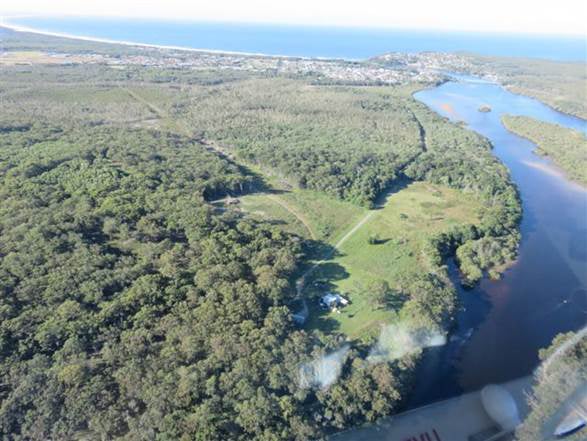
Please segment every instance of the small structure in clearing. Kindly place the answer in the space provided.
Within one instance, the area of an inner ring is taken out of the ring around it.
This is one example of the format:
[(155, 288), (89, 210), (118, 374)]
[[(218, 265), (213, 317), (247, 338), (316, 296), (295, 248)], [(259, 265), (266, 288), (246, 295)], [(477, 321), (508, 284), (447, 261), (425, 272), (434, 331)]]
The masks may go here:
[(349, 301), (337, 293), (329, 292), (331, 293), (327, 293), (321, 297), (319, 302), (321, 306), (326, 309), (332, 310), (336, 310), (338, 307), (342, 307), (348, 305)]

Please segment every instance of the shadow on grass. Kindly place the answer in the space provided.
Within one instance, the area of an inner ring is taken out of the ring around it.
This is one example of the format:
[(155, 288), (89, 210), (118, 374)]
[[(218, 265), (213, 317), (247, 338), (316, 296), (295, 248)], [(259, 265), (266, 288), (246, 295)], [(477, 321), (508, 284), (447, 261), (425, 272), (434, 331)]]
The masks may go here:
[(340, 252), (333, 246), (323, 241), (315, 240), (306, 240), (304, 243), (304, 252), (307, 258), (307, 259), (316, 261), (321, 260), (325, 260), (340, 256)]
[(397, 291), (393, 291), (388, 294), (384, 306), (386, 309), (390, 309), (396, 311), (396, 312), (400, 310), (408, 299), (410, 297), (405, 293)]
[(340, 322), (329, 316), (328, 312), (316, 307), (312, 307), (310, 310), (310, 318), (307, 327), (311, 329), (318, 329), (325, 333), (332, 333), (340, 330)]
[(348, 278), (350, 274), (346, 270), (346, 269), (339, 264), (334, 262), (325, 262), (320, 264), (312, 274), (312, 279), (317, 281), (318, 277), (325, 283), (328, 284)]
[(385, 205), (389, 197), (398, 192), (408, 187), (414, 181), (406, 177), (400, 177), (387, 186), (376, 198), (373, 203), (372, 209), (376, 210), (384, 208)]
[(374, 238), (376, 239), (372, 239), (372, 243), (369, 243), (369, 245), (383, 245), (392, 240), (392, 238), (388, 238), (384, 239)]

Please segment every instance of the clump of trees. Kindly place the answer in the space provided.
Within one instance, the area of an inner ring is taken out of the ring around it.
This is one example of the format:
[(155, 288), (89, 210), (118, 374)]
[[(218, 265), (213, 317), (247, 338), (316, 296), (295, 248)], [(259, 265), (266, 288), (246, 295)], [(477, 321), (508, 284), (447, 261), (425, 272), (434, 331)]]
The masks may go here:
[(373, 233), (368, 236), (368, 244), (371, 245), (377, 245), (382, 243), (382, 240), (379, 234), (375, 233)]
[(501, 270), (514, 261), (517, 255), (517, 248), (519, 240), (519, 236), (515, 234), (499, 237), (493, 237), (489, 236), (483, 237), (477, 240), (471, 240), (466, 242), (457, 249), (456, 256), (459, 267), (464, 278), (465, 283), (471, 285), (483, 277), (484, 271), (487, 271), (489, 276), (494, 279), (499, 278)]
[(392, 296), (392, 291), (390, 287), (388, 282), (384, 280), (379, 280), (374, 282), (370, 285), (368, 290), (371, 298), (371, 303), (377, 308), (386, 308), (388, 305)]

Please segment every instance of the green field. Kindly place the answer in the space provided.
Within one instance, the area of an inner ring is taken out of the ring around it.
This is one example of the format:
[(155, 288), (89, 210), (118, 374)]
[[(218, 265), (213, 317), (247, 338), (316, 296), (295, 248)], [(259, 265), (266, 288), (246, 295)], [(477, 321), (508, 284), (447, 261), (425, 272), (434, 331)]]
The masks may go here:
[[(352, 204), (341, 202), (309, 190), (296, 190), (275, 195), (261, 194), (248, 195), (240, 198), (240, 208), (250, 215), (282, 224), (284, 228), (306, 238), (312, 237), (303, 223), (273, 198), (277, 197), (293, 211), (301, 215), (317, 238), (336, 248), (325, 249), (324, 253), (334, 252), (334, 256), (320, 263), (306, 279), (304, 294), (308, 297), (311, 313), (307, 328), (318, 328), (328, 331), (338, 330), (351, 338), (360, 338), (378, 333), (379, 324), (391, 322), (399, 311), (406, 296), (402, 294), (404, 281), (412, 279), (417, 275), (434, 271), (423, 255), (423, 245), (432, 234), (448, 230), (452, 226), (467, 223), (477, 223), (480, 204), (473, 196), (450, 188), (419, 182), (415, 182), (392, 194), (383, 207), (372, 210), (362, 209)], [(396, 293), (387, 308), (375, 308), (368, 294), (371, 283), (385, 280)], [(337, 312), (324, 311), (318, 305), (318, 300), (326, 291), (336, 291), (349, 298), (351, 304)], [(378, 244), (369, 244), (369, 236), (378, 236)], [(363, 220), (359, 228), (353, 228)]]
[[(290, 191), (285, 191), (271, 195), (263, 193), (250, 194), (240, 198), (242, 209), (251, 214), (279, 222), (285, 222), (289, 229), (308, 239), (312, 238), (334, 244), (365, 214), (368, 210), (347, 202), (337, 200), (315, 191), (297, 189)], [(285, 207), (289, 207), (289, 212)]]
[(262, 193), (249, 195), (239, 198), (239, 208), (251, 217), (260, 220), (269, 220), (282, 226), (285, 231), (292, 233), (307, 239), (312, 239), (312, 232), (295, 215), (278, 202), (282, 197)]
[[(322, 280), (331, 283), (335, 289), (350, 299), (351, 304), (338, 312), (328, 312), (316, 307), (316, 300), (310, 302), (313, 306), (309, 326), (339, 330), (352, 338), (358, 338), (366, 334), (379, 331), (378, 324), (391, 321), (402, 304), (402, 282), (414, 274), (432, 271), (422, 253), (422, 248), (426, 239), (433, 233), (444, 231), (454, 224), (477, 222), (477, 212), (480, 207), (474, 198), (455, 190), (423, 183), (414, 183), (390, 196), (384, 207), (378, 210), (340, 247), (336, 256), (318, 267), (307, 284), (309, 297), (314, 298), (324, 294), (313, 286), (312, 280)], [(379, 280), (384, 280), (400, 294), (393, 300), (390, 308), (374, 308), (367, 293), (370, 285)], [(379, 235), (379, 244), (368, 244), (371, 235)]]

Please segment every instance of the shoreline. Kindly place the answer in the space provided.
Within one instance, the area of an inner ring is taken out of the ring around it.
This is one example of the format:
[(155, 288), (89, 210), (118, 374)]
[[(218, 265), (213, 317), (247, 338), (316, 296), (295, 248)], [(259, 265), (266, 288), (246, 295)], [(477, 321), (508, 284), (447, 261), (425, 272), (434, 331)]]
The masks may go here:
[(65, 33), (46, 31), (10, 23), (4, 17), (0, 17), (0, 28), (8, 29), (15, 32), (30, 33), (60, 38), (84, 41), (89, 42), (144, 48), (193, 52), (201, 54), (234, 56), (257, 57), (279, 59), (302, 60), (337, 61), (354, 62), (364, 60), (357, 60), (341, 58), (323, 57), (313, 57), (286, 55), (267, 54), (263, 53), (231, 51), (211, 49), (195, 48), (181, 46), (152, 44), (121, 40), (115, 40), (106, 38), (82, 36)]
[[(495, 139), (490, 136), (482, 134), (469, 125), (468, 130), (474, 131), (490, 140), (494, 148), (493, 155), (508, 168), (510, 175), (518, 166), (535, 168), (539, 170), (535, 177), (525, 178), (515, 179), (512, 175), (512, 181), (519, 193), (522, 203), (523, 213), (522, 218), (517, 228), (521, 235), (521, 239), (519, 243), (516, 260), (506, 270), (502, 281), (488, 283), (484, 286), (476, 285), (473, 292), (485, 295), (491, 300), (491, 308), (495, 309), (496, 303), (505, 297), (514, 298), (510, 295), (514, 292), (516, 296), (523, 295), (531, 299), (527, 293), (533, 290), (524, 288), (529, 281), (523, 275), (532, 273), (528, 270), (535, 271), (543, 270), (542, 264), (534, 262), (529, 263), (528, 255), (541, 253), (535, 253), (534, 245), (528, 246), (528, 238), (534, 237), (536, 242), (536, 232), (532, 223), (537, 221), (527, 220), (533, 216), (538, 217), (545, 211), (540, 207), (536, 207), (538, 200), (544, 207), (552, 201), (544, 202), (541, 196), (536, 196), (540, 191), (534, 190), (530, 191), (529, 188), (549, 188), (556, 196), (548, 196), (554, 200), (564, 200), (561, 206), (566, 209), (575, 209), (571, 202), (566, 202), (566, 196), (570, 196), (569, 200), (577, 201), (575, 192), (580, 191), (579, 195), (582, 201), (585, 196), (585, 189), (581, 188), (579, 184), (569, 179), (567, 175), (561, 172), (558, 166), (549, 159), (545, 160), (535, 154), (536, 144), (531, 141), (531, 146), (520, 146), (525, 149), (529, 148), (528, 154), (507, 161), (507, 155), (499, 154), (495, 148), (499, 141), (499, 135)], [(506, 341), (495, 336), (492, 326), (499, 324), (503, 317), (487, 315), (483, 312), (484, 305), (480, 304), (481, 308), (477, 312), (481, 318), (481, 322), (469, 321), (463, 322), (468, 327), (472, 322), (477, 334), (477, 343), (469, 343), (463, 351), (469, 351), (469, 357), (460, 357), (459, 371), (452, 371), (449, 375), (455, 375), (461, 386), (467, 390), (472, 384), (475, 388), (479, 377), (485, 375), (492, 381), (498, 381), (510, 375), (510, 367), (504, 370), (497, 364), (498, 369), (492, 370), (487, 374), (480, 373), (478, 360), (490, 360), (490, 358), (483, 354), (483, 345), (488, 341)], [(443, 95), (428, 97), (428, 102), (434, 104), (434, 108), (424, 100), (421, 101), (438, 114), (445, 116), (436, 109), (442, 109), (441, 105), (445, 99)], [(548, 218), (546, 220), (553, 223), (554, 231), (561, 229), (566, 233), (573, 228), (557, 219), (552, 220)], [(565, 326), (569, 320), (566, 316), (563, 326), (556, 325), (548, 329), (547, 334), (552, 331), (554, 335), (560, 332), (566, 332)], [(570, 254), (561, 254), (561, 264), (572, 260)], [(521, 147), (515, 143), (510, 146), (506, 140), (504, 145), (508, 150)], [(549, 179), (540, 175), (547, 175), (555, 177), (554, 185), (548, 185)], [(524, 138), (511, 131), (504, 128), (508, 132), (508, 136)], [(471, 311), (475, 314), (477, 306), (469, 306), (466, 311)], [(488, 121), (483, 124), (501, 124), (501, 121)], [(557, 111), (568, 118), (576, 120), (574, 116)], [(549, 313), (548, 305), (544, 304), (544, 314)], [(517, 372), (513, 372), (513, 376), (521, 374), (521, 369), (516, 368)], [(540, 234), (544, 237), (551, 238), (550, 234), (545, 234), (543, 230)], [(537, 103), (544, 104), (538, 99), (530, 98)], [(514, 314), (515, 309), (510, 309), (512, 317), (519, 314)], [(508, 92), (512, 94), (509, 99), (520, 95)], [(565, 127), (564, 120), (557, 124)], [(569, 279), (576, 277), (571, 271)], [(520, 357), (522, 367), (526, 362)], [(533, 117), (531, 113), (523, 115)], [(485, 94), (491, 94), (490, 89)], [(509, 323), (501, 321), (502, 325)], [(497, 87), (504, 87), (498, 83)], [(536, 185), (543, 182), (545, 185)], [(548, 285), (543, 289), (549, 289)], [(493, 321), (487, 321), (489, 317)], [(502, 334), (507, 338), (506, 333)], [(573, 270), (573, 266), (568, 266)], [(526, 364), (531, 365), (531, 361)], [(439, 378), (441, 380), (447, 376)], [(494, 379), (499, 376), (499, 380)], [(559, 277), (568, 277), (564, 275)], [(487, 280), (484, 276), (483, 280)], [(528, 340), (532, 345), (532, 341)]]

